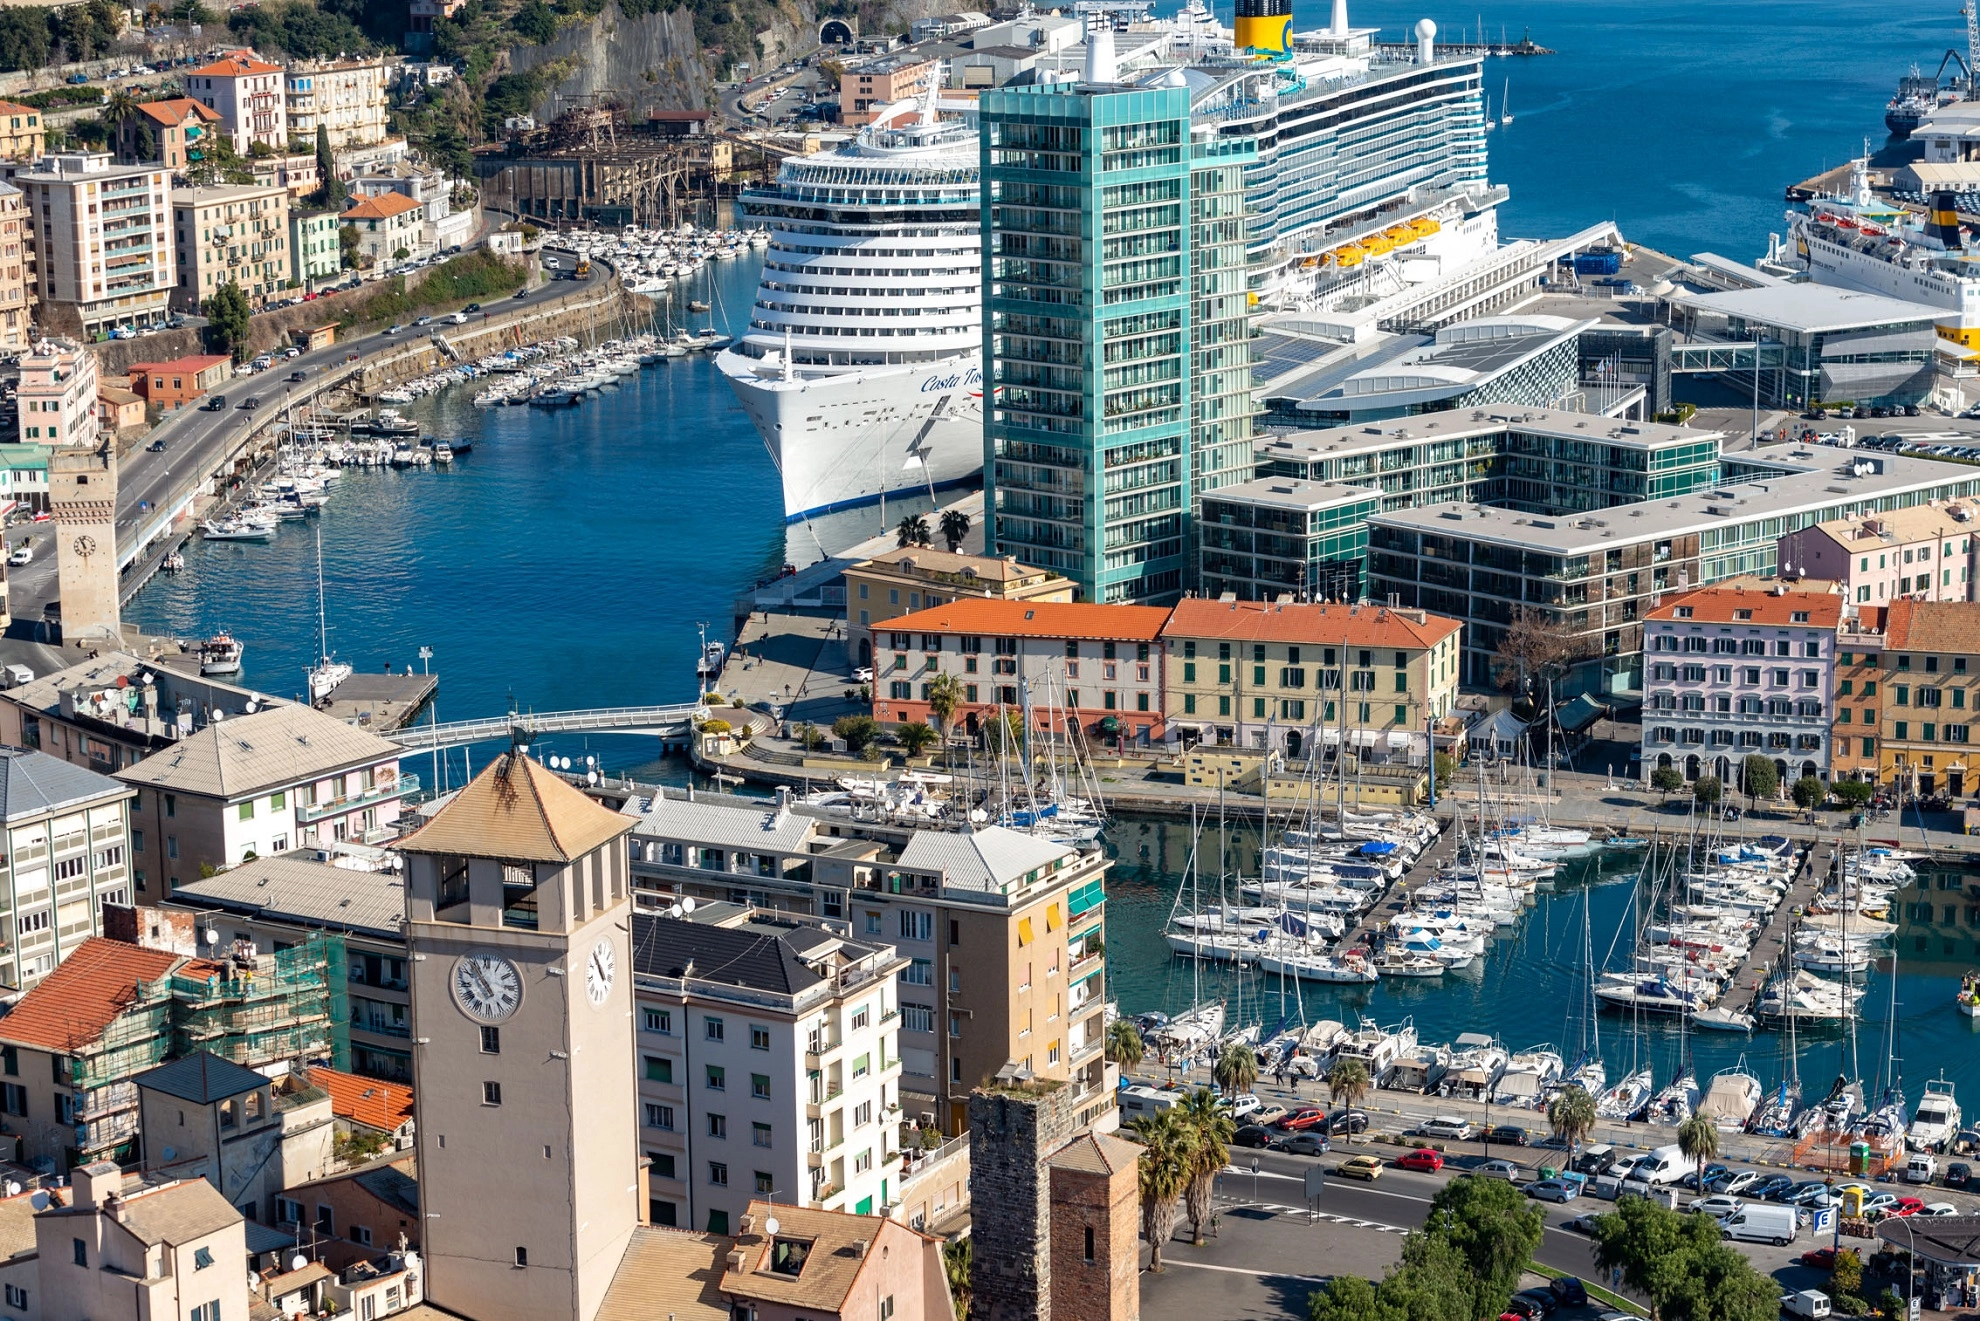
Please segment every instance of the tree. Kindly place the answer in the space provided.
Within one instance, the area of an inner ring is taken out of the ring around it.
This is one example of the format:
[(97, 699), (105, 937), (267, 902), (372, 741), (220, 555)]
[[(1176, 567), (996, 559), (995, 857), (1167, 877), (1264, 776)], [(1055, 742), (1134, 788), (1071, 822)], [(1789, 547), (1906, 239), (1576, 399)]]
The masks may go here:
[(132, 135), (132, 153), (137, 163), (146, 163), (159, 160), (162, 155), (156, 133), (149, 123), (140, 121)]
[(314, 147), (316, 164), (321, 182), (316, 193), (316, 200), (321, 205), (342, 210), (347, 197), (347, 190), (338, 173), (326, 125), (320, 122), (317, 126)]
[(1176, 1106), (1192, 1137), (1189, 1177), (1184, 1199), (1194, 1242), (1200, 1245), (1204, 1241), (1203, 1226), (1210, 1219), (1216, 1177), (1229, 1162), (1229, 1143), (1234, 1135), (1235, 1125), (1219, 1098), (1207, 1088), (1196, 1088)]
[(1709, 807), (1719, 802), (1723, 793), (1723, 786), (1716, 776), (1702, 776), (1693, 782), (1693, 796), (1698, 803)]
[(832, 729), (835, 736), (845, 741), (849, 750), (856, 753), (861, 751), (877, 737), (879, 730), (878, 723), (870, 715), (854, 714), (841, 717), (834, 722)]
[(1433, 1199), (1424, 1228), (1428, 1236), (1445, 1240), (1463, 1256), (1472, 1285), (1472, 1304), (1465, 1315), (1472, 1317), (1494, 1317), (1503, 1313), (1545, 1231), (1545, 1211), (1511, 1183), (1498, 1179), (1459, 1177), (1445, 1184)]
[(202, 310), (208, 321), (207, 333), (212, 346), (218, 351), (231, 352), (237, 360), (246, 357), (250, 333), (251, 310), (246, 296), (237, 282), (231, 280), (205, 300)]
[(943, 671), (928, 683), (927, 699), (932, 717), (945, 734), (949, 731), (955, 714), (966, 693), (961, 682), (955, 675)]
[(1703, 1193), (1703, 1171), (1706, 1163), (1719, 1155), (1719, 1132), (1716, 1122), (1706, 1115), (1694, 1114), (1679, 1125), (1677, 1132), (1678, 1145), (1682, 1154), (1694, 1162), (1699, 1188)]
[(1146, 1054), (1146, 1047), (1136, 1025), (1129, 1019), (1119, 1018), (1107, 1027), (1104, 1042), (1104, 1055), (1107, 1060), (1114, 1063), (1123, 1071), (1130, 1071), (1139, 1066)]
[(1666, 795), (1683, 788), (1683, 775), (1675, 766), (1658, 766), (1652, 773), (1650, 783), (1653, 788)]
[(1353, 1106), (1369, 1091), (1371, 1081), (1366, 1066), (1361, 1060), (1350, 1057), (1337, 1059), (1330, 1067), (1325, 1077), (1330, 1099)]
[(360, 251), (361, 241), (359, 233), (354, 224), (342, 224), (339, 229), (340, 268), (345, 270), (358, 269), (364, 262)]
[(1779, 790), (1780, 777), (1772, 760), (1760, 753), (1753, 753), (1745, 757), (1741, 765), (1742, 788), (1749, 800), (1749, 811), (1757, 798), (1773, 798)]
[(968, 514), (959, 509), (952, 508), (943, 512), (939, 521), (939, 531), (951, 553), (956, 552), (963, 541), (971, 530), (972, 522)]
[(1796, 806), (1804, 810), (1812, 810), (1822, 803), (1828, 792), (1828, 786), (1816, 776), (1804, 775), (1795, 781), (1791, 789), (1792, 798)]
[(510, 21), (511, 26), (522, 39), (533, 44), (541, 45), (555, 37), (557, 29), (556, 13), (542, 0), (528, 0), (516, 10)]
[(1594, 1129), (1597, 1119), (1597, 1105), (1595, 1099), (1582, 1086), (1572, 1085), (1559, 1091), (1547, 1105), (1547, 1117), (1553, 1134), (1567, 1144), (1571, 1161), (1579, 1146)]
[(1172, 1238), (1181, 1210), (1179, 1200), (1187, 1188), (1190, 1176), (1192, 1136), (1174, 1106), (1155, 1114), (1135, 1119), (1127, 1126), (1145, 1147), (1138, 1159), (1138, 1177), (1143, 1211), (1144, 1233), (1150, 1245), (1149, 1271), (1160, 1273), (1162, 1248)]
[(1772, 1279), (1756, 1271), (1743, 1255), (1722, 1241), (1722, 1230), (1711, 1217), (1700, 1214), (1682, 1214), (1643, 1198), (1626, 1198), (1616, 1203), (1614, 1212), (1598, 1216), (1591, 1225), (1594, 1261), (1603, 1269), (1620, 1269), (1625, 1284), (1648, 1298), (1656, 1321), (1770, 1321), (1778, 1315), (1779, 1288)]
[(1437, 788), (1439, 792), (1445, 791), (1454, 779), (1459, 768), (1458, 760), (1449, 753), (1437, 752), (1434, 758), (1434, 763)]
[(1831, 1289), (1832, 1297), (1839, 1302), (1844, 1298), (1855, 1298), (1861, 1291), (1863, 1279), (1863, 1266), (1860, 1254), (1853, 1248), (1846, 1248), (1836, 1254), (1832, 1270)]
[(969, 1315), (972, 1292), (971, 1284), (973, 1265), (972, 1238), (965, 1236), (944, 1243), (942, 1251), (945, 1276), (958, 1321), (966, 1321)]
[(898, 548), (908, 548), (912, 546), (928, 547), (932, 542), (932, 535), (926, 517), (916, 514), (904, 516), (896, 527), (897, 543)]
[(1258, 1075), (1258, 1062), (1256, 1052), (1250, 1045), (1241, 1041), (1231, 1043), (1224, 1048), (1212, 1066), (1212, 1077), (1226, 1095), (1232, 1096), (1250, 1089), (1256, 1082)]
[(1859, 810), (1871, 801), (1875, 793), (1875, 787), (1870, 782), (1859, 780), (1836, 780), (1829, 786), (1830, 792), (1834, 795), (1845, 810)]
[(1313, 1321), (1469, 1321), (1473, 1316), (1474, 1287), (1465, 1257), (1448, 1239), (1415, 1229), (1405, 1237), (1400, 1262), (1378, 1283), (1350, 1274), (1341, 1275), (1311, 1296), (1308, 1312)]
[(896, 731), (896, 737), (907, 756), (911, 758), (918, 756), (937, 740), (936, 732), (926, 723), (917, 721), (900, 725)]
[(1536, 684), (1560, 674), (1586, 653), (1586, 645), (1557, 615), (1522, 605), (1514, 607), (1511, 620), (1494, 657), (1494, 676), (1503, 690), (1517, 694), (1529, 695)]

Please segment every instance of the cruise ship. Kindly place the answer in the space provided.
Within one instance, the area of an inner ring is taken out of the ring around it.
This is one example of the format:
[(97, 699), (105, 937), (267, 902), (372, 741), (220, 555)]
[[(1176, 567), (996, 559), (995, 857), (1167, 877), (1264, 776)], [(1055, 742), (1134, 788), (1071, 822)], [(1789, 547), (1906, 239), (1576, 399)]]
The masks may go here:
[(933, 93), (925, 102), (896, 102), (838, 151), (786, 160), (773, 187), (744, 193), (741, 204), (754, 223), (769, 228), (770, 239), (748, 331), (716, 359), (781, 474), (786, 521), (974, 479), (982, 469), (981, 266), (978, 141), (974, 117), (939, 118)]
[(1816, 198), (1788, 215), (1789, 240), (1786, 252), (1776, 246), (1761, 269), (1805, 269), (1816, 283), (1887, 296), (1942, 309), (1946, 314), (1936, 322), (1943, 349), (1969, 359), (1980, 355), (1980, 253), (1967, 248), (1950, 203), (1923, 220), (1909, 209), (1882, 201), (1870, 188), (1867, 160), (1856, 161), (1848, 195)]

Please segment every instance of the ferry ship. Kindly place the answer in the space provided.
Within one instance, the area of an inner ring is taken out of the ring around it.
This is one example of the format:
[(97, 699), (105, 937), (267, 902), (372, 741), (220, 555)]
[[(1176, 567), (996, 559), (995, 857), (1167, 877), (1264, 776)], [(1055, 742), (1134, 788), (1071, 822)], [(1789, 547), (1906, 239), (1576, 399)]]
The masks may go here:
[(1849, 194), (1839, 197), (1818, 197), (1788, 215), (1789, 251), (1774, 248), (1767, 264), (1784, 269), (1804, 268), (1816, 283), (1887, 296), (1942, 309), (1946, 314), (1935, 323), (1943, 348), (1969, 360), (1980, 356), (1980, 253), (1969, 249), (1949, 201), (1926, 218), (1877, 198), (1870, 187), (1867, 159), (1854, 164)]
[(771, 233), (748, 331), (716, 361), (760, 434), (781, 476), (787, 522), (891, 496), (966, 482), (980, 473), (983, 459), (979, 151), (974, 116), (939, 119), (933, 92), (925, 102), (896, 102), (838, 151), (786, 160), (773, 188), (745, 192), (742, 206)]

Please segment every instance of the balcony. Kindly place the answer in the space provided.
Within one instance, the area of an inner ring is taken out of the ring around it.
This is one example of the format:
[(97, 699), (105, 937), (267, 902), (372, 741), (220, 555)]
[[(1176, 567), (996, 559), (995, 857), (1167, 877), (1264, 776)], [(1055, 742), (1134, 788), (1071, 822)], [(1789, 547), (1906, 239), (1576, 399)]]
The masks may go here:
[(405, 1022), (396, 1022), (386, 1019), (367, 1018), (353, 1021), (352, 1026), (354, 1030), (380, 1035), (406, 1038), (410, 1037), (410, 1024)]
[(390, 799), (417, 793), (421, 784), (416, 775), (401, 773), (395, 779), (360, 792), (314, 803), (297, 802), (296, 818), (299, 823), (305, 824)]

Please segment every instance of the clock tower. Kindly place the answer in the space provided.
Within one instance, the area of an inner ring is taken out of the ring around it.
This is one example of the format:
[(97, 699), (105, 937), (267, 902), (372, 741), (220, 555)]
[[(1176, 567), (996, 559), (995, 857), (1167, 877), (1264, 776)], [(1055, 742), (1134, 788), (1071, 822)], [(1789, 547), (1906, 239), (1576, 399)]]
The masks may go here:
[(629, 941), (631, 882), (626, 836), (634, 825), (512, 749), (398, 846), (408, 861), (406, 890), (422, 1238), (429, 1302), (479, 1321), (593, 1321), (642, 1211)]
[(121, 643), (119, 578), (115, 532), (117, 466), (111, 443), (99, 446), (67, 446), (54, 449), (49, 458), (49, 496), (56, 543), (58, 596), (61, 606), (64, 641)]

